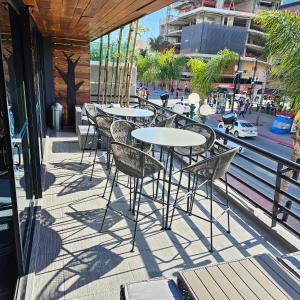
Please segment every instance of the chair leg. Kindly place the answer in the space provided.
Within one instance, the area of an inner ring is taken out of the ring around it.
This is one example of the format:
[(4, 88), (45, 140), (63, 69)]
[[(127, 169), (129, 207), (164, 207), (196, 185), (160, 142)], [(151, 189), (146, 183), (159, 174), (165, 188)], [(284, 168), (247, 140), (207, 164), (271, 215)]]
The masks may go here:
[[(160, 172), (159, 170), (158, 175), (156, 188), (156, 192), (155, 196), (156, 200), (158, 195), (159, 182), (160, 178), (160, 174), (161, 170)], [(163, 147), (161, 147), (160, 156), (159, 160), (162, 161), (163, 155)]]
[(130, 212), (132, 209), (132, 181), (130, 176), (128, 176), (129, 182), (130, 195), (129, 210)]
[(91, 174), (90, 179), (91, 182), (92, 180), (94, 170), (95, 162), (96, 162), (96, 158), (98, 150), (98, 142), (96, 146), (95, 153), (93, 163)]
[(99, 232), (102, 232), (103, 227), (107, 213), (111, 200), (112, 193), (114, 185), (114, 183), (117, 173), (117, 169), (114, 175), (113, 182), (113, 183), (111, 187), (111, 189), (108, 201), (104, 215), (102, 222), (101, 227)]
[(194, 205), (195, 197), (197, 189), (198, 183), (198, 176), (196, 175), (194, 175), (192, 190), (191, 200), (190, 207), (189, 215), (193, 214), (192, 213), (193, 205)]
[(180, 177), (177, 190), (175, 201), (173, 205), (173, 209), (171, 218), (169, 226), (170, 230), (171, 228), (171, 227), (173, 219), (176, 206), (178, 200), (178, 196), (179, 190), (181, 184), (182, 176), (183, 171), (180, 172)]
[[(134, 233), (133, 236), (132, 247), (131, 252), (133, 252), (134, 251), (135, 241), (137, 226), (139, 214), (140, 205), (142, 189), (143, 187), (143, 179), (142, 177), (140, 185), (140, 189), (138, 203), (136, 214), (135, 223)], [(138, 178), (136, 184), (138, 187)], [(137, 193), (137, 190), (136, 191)]]
[[(94, 130), (94, 133), (92, 141), (92, 145), (93, 145), (95, 140), (96, 134), (96, 130)], [(92, 152), (92, 148), (91, 147), (89, 156), (91, 156)], [(97, 144), (98, 146), (98, 143)]]
[[(188, 177), (188, 192), (190, 192), (191, 184), (191, 175), (189, 172)], [(189, 212), (190, 208), (190, 196), (188, 196), (187, 201), (187, 213)], [(193, 164), (192, 163), (192, 147), (191, 147), (189, 158), (189, 165)]]
[(136, 178), (134, 178), (134, 196), (132, 209), (132, 213), (134, 216), (135, 212), (135, 208), (137, 195), (138, 185), (138, 179)]
[(111, 163), (109, 170), (107, 178), (106, 183), (102, 197), (106, 196), (105, 195), (108, 184), (111, 171), (112, 167), (112, 165)]
[(211, 180), (210, 193), (210, 234), (211, 246), (209, 251), (212, 252), (213, 252), (213, 180)]
[(227, 226), (228, 224), (227, 232), (230, 233), (231, 233), (230, 228), (230, 208), (229, 203), (228, 188), (227, 173), (225, 173), (225, 178), (226, 194), (226, 198), (227, 214)]
[(81, 159), (80, 164), (82, 164), (84, 154), (87, 140), (88, 138), (90, 126), (90, 123), (88, 126), (88, 129), (84, 144), (82, 152), (82, 156)]

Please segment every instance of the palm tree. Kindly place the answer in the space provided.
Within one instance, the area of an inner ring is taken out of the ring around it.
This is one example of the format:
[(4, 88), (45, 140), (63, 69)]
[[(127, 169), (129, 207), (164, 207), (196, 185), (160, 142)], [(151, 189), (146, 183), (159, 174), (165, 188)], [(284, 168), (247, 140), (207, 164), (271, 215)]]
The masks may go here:
[[(284, 90), (286, 95), (292, 99), (292, 108), (296, 111), (300, 109), (300, 67), (300, 16), (288, 11), (262, 11), (254, 18), (264, 29), (268, 35), (266, 43), (267, 57), (269, 62), (272, 66), (270, 72), (272, 79), (280, 81)], [(294, 136), (294, 145), (291, 157), (291, 160), (296, 162), (300, 156), (300, 122), (298, 122)], [(282, 190), (288, 190), (288, 182), (284, 179), (282, 182)], [(293, 170), (285, 174), (290, 177), (293, 175)], [(279, 200), (283, 200), (283, 195), (281, 195)]]
[(166, 89), (170, 89), (169, 88), (170, 83), (173, 84), (173, 81), (176, 80), (180, 79), (182, 75), (182, 71), (186, 63), (185, 62), (185, 58), (179, 55), (175, 55), (175, 50), (176, 49), (172, 48), (162, 53), (156, 53), (157, 62), (159, 71), (158, 77), (161, 82), (162, 82)]
[(237, 53), (226, 49), (220, 51), (213, 57), (206, 61), (202, 59), (196, 58), (190, 58), (187, 64), (190, 68), (192, 73), (192, 78), (191, 82), (193, 91), (197, 92), (202, 100), (203, 101), (207, 96), (211, 88), (213, 83), (219, 81), (222, 73), (235, 61), (237, 57)]
[(151, 83), (157, 80), (159, 75), (158, 76), (159, 72), (156, 56), (148, 55), (144, 56), (140, 54), (136, 56), (136, 58), (137, 74), (140, 82), (146, 84)]
[(161, 36), (159, 36), (155, 38), (154, 37), (150, 37), (149, 41), (150, 49), (150, 50), (154, 52), (159, 51), (159, 48), (162, 40)]

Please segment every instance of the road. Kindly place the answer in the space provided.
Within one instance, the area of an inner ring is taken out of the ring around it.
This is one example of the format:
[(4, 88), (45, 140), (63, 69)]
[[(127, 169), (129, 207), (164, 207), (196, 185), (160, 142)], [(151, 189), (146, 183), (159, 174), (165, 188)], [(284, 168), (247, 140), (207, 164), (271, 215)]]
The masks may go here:
[[(254, 138), (243, 138), (242, 140), (279, 156), (288, 159), (291, 157), (292, 149), (286, 146), (277, 143), (267, 139), (264, 137), (258, 136)], [(235, 159), (235, 162), (244, 168), (248, 170), (252, 170), (253, 173), (261, 178), (274, 185), (275, 185), (276, 176), (257, 166), (241, 157), (237, 156)], [(245, 176), (247, 176), (247, 183), (254, 187), (261, 192), (273, 199), (274, 193), (274, 189), (273, 189), (262, 182), (244, 173), (240, 170), (233, 167), (232, 169), (239, 178), (245, 180)], [(248, 149), (244, 149), (243, 154), (248, 157), (266, 166), (271, 168), (276, 172), (277, 164), (273, 161), (262, 156)], [(289, 187), (288, 192), (295, 197), (299, 199), (300, 192), (300, 188), (290, 184)], [(296, 213), (300, 216), (300, 205), (293, 203), (292, 211)], [(215, 128), (218, 123), (212, 120), (208, 120), (207, 124)]]

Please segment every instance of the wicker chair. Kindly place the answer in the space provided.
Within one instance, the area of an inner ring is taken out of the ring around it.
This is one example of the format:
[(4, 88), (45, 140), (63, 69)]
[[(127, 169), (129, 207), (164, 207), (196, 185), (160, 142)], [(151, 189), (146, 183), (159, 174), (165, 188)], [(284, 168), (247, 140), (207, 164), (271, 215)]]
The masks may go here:
[[(110, 127), (113, 122), (114, 122), (114, 118), (107, 115), (97, 115), (95, 119), (95, 126), (97, 133), (100, 138), (97, 141), (101, 143), (103, 137), (107, 139), (107, 161), (106, 163), (107, 167), (107, 171), (110, 167), (110, 157), (111, 151), (110, 146), (111, 138)], [(98, 150), (98, 145), (97, 145), (94, 156), (93, 166), (92, 169), (91, 176), (90, 180), (92, 180), (93, 173), (97, 154)]]
[(174, 151), (178, 154), (182, 156), (185, 156), (190, 157), (190, 165), (191, 163), (191, 157), (200, 155), (206, 152), (211, 149), (214, 144), (216, 139), (216, 135), (213, 129), (210, 127), (206, 125), (198, 123), (193, 123), (195, 124), (190, 124), (186, 125), (183, 129), (192, 131), (198, 133), (202, 135), (206, 138), (206, 142), (203, 144), (199, 146), (192, 147), (192, 149), (189, 147), (175, 147)]
[[(131, 133), (134, 130), (140, 127), (134, 123), (129, 121), (123, 120), (116, 120), (111, 124), (110, 131), (112, 139), (112, 141), (121, 143), (134, 147), (143, 151), (147, 153), (150, 152), (151, 148), (151, 144), (144, 144), (138, 143), (132, 138)], [(111, 170), (111, 165), (110, 167), (104, 191), (102, 196), (104, 197), (106, 192), (107, 187), (110, 176)]]
[[(213, 184), (215, 180), (219, 179), (225, 175), (226, 199), (226, 203), (216, 202), (226, 207), (224, 212), (227, 212), (227, 219), (228, 227), (227, 232), (230, 233), (230, 210), (228, 198), (228, 193), (227, 172), (230, 165), (235, 155), (239, 151), (239, 147), (233, 149), (227, 150), (222, 153), (200, 161), (181, 170), (180, 178), (171, 218), (170, 227), (172, 223), (175, 209), (178, 209), (182, 211), (186, 211), (176, 205), (183, 199), (188, 198), (191, 194), (191, 203), (188, 212), (189, 216), (195, 216), (208, 222), (210, 222), (210, 237), (211, 243), (210, 252), (214, 251), (213, 250), (213, 225), (218, 219), (213, 219)], [(204, 184), (206, 184), (206, 188), (208, 183), (210, 183), (210, 193), (209, 197), (210, 201), (210, 218), (208, 219), (199, 216), (192, 213), (194, 203), (197, 190)], [(187, 172), (193, 176), (193, 183), (191, 192), (188, 193), (179, 198), (178, 197), (179, 189), (181, 184), (182, 174), (183, 172)], [(202, 183), (198, 184), (199, 180)]]
[[(90, 127), (95, 127), (95, 117), (96, 117), (98, 113), (94, 104), (89, 103), (85, 103), (83, 106), (83, 109), (87, 117), (88, 123), (88, 129), (84, 144), (82, 151), (82, 154), (80, 164), (82, 164), (83, 158), (85, 151), (86, 145), (88, 138), (88, 136), (90, 131)], [(96, 130), (94, 130), (94, 134), (93, 137), (92, 142), (93, 144), (95, 137), (96, 139)]]
[(154, 126), (159, 127), (165, 127), (169, 128), (172, 127), (173, 124), (175, 119), (176, 119), (176, 114), (173, 115), (169, 117), (168, 117), (160, 122), (159, 122)]
[[(116, 170), (114, 175), (110, 193), (103, 219), (100, 231), (101, 232), (104, 224), (107, 212), (110, 207), (111, 198), (117, 174), (120, 172), (134, 179), (134, 191), (133, 200), (132, 211), (136, 218), (125, 217), (135, 222), (135, 226), (134, 231), (131, 251), (135, 250), (134, 249), (137, 225), (139, 215), (141, 196), (142, 191), (143, 187), (143, 182), (144, 178), (151, 176), (160, 171), (165, 167), (157, 160), (144, 152), (133, 147), (125, 144), (116, 142), (112, 142), (111, 145), (113, 156), (116, 166)], [(162, 202), (163, 206), (162, 223), (162, 227), (164, 224), (164, 202)], [(130, 201), (131, 199), (131, 192), (130, 194)], [(131, 202), (130, 204), (130, 210), (131, 208)], [(152, 212), (153, 214), (156, 210)], [(136, 204), (137, 206), (135, 211)], [(117, 212), (121, 214), (121, 212)]]
[(153, 112), (153, 116), (149, 117), (137, 118), (135, 118), (135, 123), (141, 127), (151, 126), (155, 124), (156, 116), (156, 109), (153, 105), (147, 104), (144, 104), (136, 106), (136, 108), (144, 109), (149, 110)]
[[(189, 124), (184, 127), (183, 128), (183, 129), (192, 131), (198, 133), (202, 135), (206, 138), (206, 142), (203, 144), (198, 146), (190, 147), (176, 147), (174, 148), (174, 152), (182, 156), (182, 160), (183, 162), (183, 157), (188, 157), (188, 164), (191, 165), (192, 163), (192, 159), (196, 156), (198, 161), (198, 157), (203, 154), (207, 154), (209, 150), (213, 147), (214, 144), (216, 139), (216, 135), (213, 129), (210, 127), (206, 125), (198, 123), (192, 123), (194, 124)], [(188, 190), (190, 190), (190, 184), (191, 186), (190, 177), (189, 175), (188, 186)], [(188, 201), (187, 205), (187, 209), (188, 209), (189, 201)], [(168, 159), (167, 162), (168, 164)]]

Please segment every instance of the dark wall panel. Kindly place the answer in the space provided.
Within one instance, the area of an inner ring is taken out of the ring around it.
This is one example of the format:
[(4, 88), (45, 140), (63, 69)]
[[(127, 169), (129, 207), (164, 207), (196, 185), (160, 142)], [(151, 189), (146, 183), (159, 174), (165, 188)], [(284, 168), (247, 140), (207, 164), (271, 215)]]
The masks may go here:
[(203, 23), (182, 28), (184, 29), (182, 30), (181, 47), (181, 52), (185, 54), (195, 53), (210, 54), (216, 54), (220, 50), (226, 48), (234, 51), (241, 54), (243, 54), (247, 36), (247, 30), (245, 27), (231, 26), (226, 26), (217, 24)]

